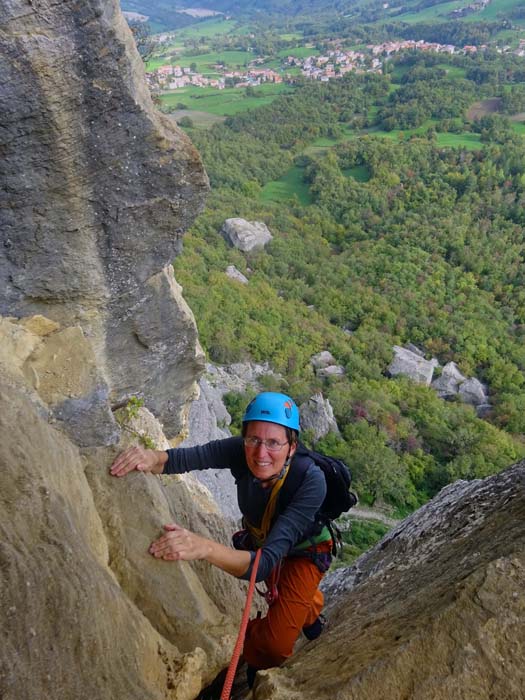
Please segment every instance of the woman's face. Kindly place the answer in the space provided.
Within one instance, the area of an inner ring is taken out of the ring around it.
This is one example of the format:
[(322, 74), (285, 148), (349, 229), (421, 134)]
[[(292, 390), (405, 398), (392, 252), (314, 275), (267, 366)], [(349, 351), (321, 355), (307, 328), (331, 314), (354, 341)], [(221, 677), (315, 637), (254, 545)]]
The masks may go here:
[[(282, 445), (278, 450), (269, 450), (267, 446), (261, 442), (253, 446), (244, 444), (246, 460), (249, 468), (254, 477), (264, 482), (280, 474), (287, 459), (293, 455), (296, 448), (288, 442), (286, 432), (283, 426), (273, 423), (262, 421), (250, 421), (247, 425), (244, 437), (245, 441), (251, 438), (261, 441), (269, 441), (271, 447), (273, 442)], [(271, 486), (274, 481), (269, 481), (262, 486)]]

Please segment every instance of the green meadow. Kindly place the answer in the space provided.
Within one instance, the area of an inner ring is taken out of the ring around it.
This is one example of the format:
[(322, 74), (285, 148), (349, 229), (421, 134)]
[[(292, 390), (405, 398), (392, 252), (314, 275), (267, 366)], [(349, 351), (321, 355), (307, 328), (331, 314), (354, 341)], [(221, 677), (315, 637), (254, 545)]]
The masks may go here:
[(453, 78), (465, 78), (466, 74), (466, 69), (456, 66), (451, 65), (447, 63), (440, 63), (435, 66), (438, 68), (440, 68), (446, 71), (448, 77)]
[(471, 15), (468, 15), (464, 18), (469, 21), (491, 21), (499, 19), (510, 11), (523, 5), (523, 0), (491, 0), (491, 2), (484, 8), (480, 11)]
[(365, 165), (360, 165), (350, 168), (346, 169), (342, 171), (345, 176), (350, 177), (354, 179), (359, 182), (368, 182), (370, 179), (370, 173), (369, 168)]
[(417, 12), (408, 12), (405, 14), (396, 15), (395, 20), (410, 23), (415, 23), (433, 21), (447, 20), (447, 14), (453, 10), (464, 6), (465, 2), (462, 0), (454, 0), (451, 2), (438, 4), (423, 9)]
[(242, 68), (248, 64), (252, 57), (250, 53), (243, 51), (224, 51), (220, 52), (207, 53), (195, 56), (189, 55), (182, 52), (176, 56), (168, 55), (148, 61), (147, 66), (148, 71), (156, 70), (159, 66), (167, 64), (178, 65), (182, 67), (189, 67), (192, 63), (196, 63), (197, 72), (207, 76), (218, 75), (217, 71), (214, 67), (215, 64), (224, 63), (226, 67), (233, 70)]
[(272, 201), (277, 202), (289, 201), (296, 198), (302, 206), (306, 206), (312, 202), (312, 198), (310, 193), (308, 184), (304, 180), (304, 169), (297, 166), (293, 166), (281, 178), (275, 181), (268, 182), (263, 188), (261, 192), (260, 199), (266, 202)]
[(236, 28), (238, 23), (234, 20), (227, 20), (223, 18), (219, 18), (215, 17), (184, 28), (175, 32), (175, 40), (179, 43), (189, 39), (211, 38), (220, 35), (232, 33), (238, 34), (242, 33)]
[[(227, 88), (220, 90), (213, 88), (202, 88), (194, 87), (182, 88), (172, 92), (162, 94), (160, 98), (163, 107), (170, 109), (176, 108), (177, 105), (182, 104), (189, 110), (193, 110), (200, 112), (206, 112), (213, 115), (228, 116), (269, 104), (281, 93), (293, 90), (289, 85), (267, 83), (255, 88), (255, 96), (247, 97), (244, 88)], [(187, 115), (192, 117), (188, 110)]]
[(280, 51), (277, 55), (281, 58), (285, 58), (288, 56), (292, 56), (298, 58), (305, 58), (309, 56), (320, 56), (320, 51), (310, 46), (302, 46), (300, 47), (287, 48)]
[(515, 132), (523, 136), (525, 136), (525, 121), (521, 121), (523, 122), (511, 122), (512, 128)]

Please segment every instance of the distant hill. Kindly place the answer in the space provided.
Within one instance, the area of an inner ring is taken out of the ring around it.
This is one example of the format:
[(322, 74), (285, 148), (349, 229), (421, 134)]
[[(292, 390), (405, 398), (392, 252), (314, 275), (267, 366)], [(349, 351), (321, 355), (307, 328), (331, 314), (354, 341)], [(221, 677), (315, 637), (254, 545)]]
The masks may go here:
[[(324, 28), (331, 33), (338, 31), (344, 35), (360, 24), (391, 35), (404, 36), (403, 32), (423, 33), (428, 40), (442, 41), (448, 34), (453, 38), (465, 33), (465, 44), (469, 40), (468, 27), (477, 26), (473, 34), (482, 41), (487, 40), (497, 31), (510, 28), (511, 23), (517, 27), (525, 25), (525, 19), (521, 0), (467, 0), (458, 7), (451, 7), (450, 1), (440, 0), (349, 0), (201, 0), (197, 2), (175, 2), (171, 0), (121, 0), (122, 9), (147, 15), (154, 30), (181, 28), (202, 21), (206, 18), (193, 16), (183, 12), (184, 8), (196, 8), (225, 13), (241, 20), (256, 19), (280, 22), (284, 16), (297, 28), (306, 30), (310, 35)], [(435, 28), (442, 25), (439, 37), (432, 37), (431, 27)]]

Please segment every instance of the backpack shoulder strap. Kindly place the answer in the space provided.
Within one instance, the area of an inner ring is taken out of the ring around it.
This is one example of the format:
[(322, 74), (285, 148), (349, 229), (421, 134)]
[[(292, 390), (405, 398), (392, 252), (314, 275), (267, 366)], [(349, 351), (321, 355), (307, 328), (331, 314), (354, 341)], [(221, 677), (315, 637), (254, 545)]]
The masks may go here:
[(301, 485), (312, 460), (309, 456), (308, 450), (299, 442), (296, 451), (291, 461), (287, 476), (282, 487), (279, 495), (278, 510), (280, 512), (284, 511)]

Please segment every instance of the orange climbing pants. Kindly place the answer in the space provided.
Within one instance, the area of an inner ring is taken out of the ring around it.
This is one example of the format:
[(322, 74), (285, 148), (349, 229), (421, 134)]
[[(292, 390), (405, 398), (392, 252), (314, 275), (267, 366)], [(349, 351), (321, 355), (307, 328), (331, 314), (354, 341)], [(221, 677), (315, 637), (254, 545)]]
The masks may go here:
[[(312, 559), (305, 557), (292, 557), (283, 559), (278, 586), (278, 598), (269, 608), (266, 617), (249, 620), (243, 652), (244, 660), (251, 666), (257, 669), (264, 669), (281, 665), (293, 652), (294, 645), (303, 627), (313, 624), (323, 608), (324, 597), (318, 587), (323, 575)], [(316, 548), (320, 552), (330, 552), (332, 545), (331, 541), (319, 543)]]

